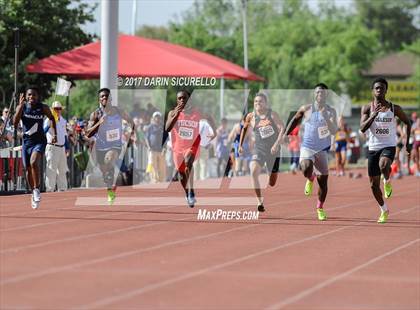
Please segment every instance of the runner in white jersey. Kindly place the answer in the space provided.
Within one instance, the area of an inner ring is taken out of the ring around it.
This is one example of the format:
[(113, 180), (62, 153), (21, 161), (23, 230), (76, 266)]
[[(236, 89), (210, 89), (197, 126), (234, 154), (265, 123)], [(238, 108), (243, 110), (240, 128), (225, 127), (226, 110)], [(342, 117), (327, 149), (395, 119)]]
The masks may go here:
[(388, 88), (388, 82), (382, 78), (376, 78), (371, 85), (372, 90), (373, 100), (370, 104), (363, 107), (361, 113), (361, 122), (360, 129), (363, 133), (368, 131), (368, 171), (372, 192), (379, 205), (381, 212), (378, 222), (383, 224), (387, 221), (389, 212), (388, 208), (383, 199), (380, 187), (380, 175), (384, 175), (384, 188), (385, 198), (390, 198), (392, 194), (392, 187), (390, 181), (390, 177), (391, 165), (395, 156), (396, 148), (396, 137), (397, 135), (395, 117), (396, 115), (407, 127), (405, 141), (406, 151), (409, 155), (411, 149), (409, 143), (411, 125), (409, 120), (401, 107), (384, 99)]

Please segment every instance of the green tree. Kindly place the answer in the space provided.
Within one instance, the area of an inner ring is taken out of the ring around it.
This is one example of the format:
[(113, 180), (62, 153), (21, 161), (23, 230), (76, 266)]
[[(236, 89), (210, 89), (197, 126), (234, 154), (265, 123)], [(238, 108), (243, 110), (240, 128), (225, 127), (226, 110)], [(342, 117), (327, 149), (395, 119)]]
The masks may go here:
[(163, 26), (154, 26), (144, 25), (137, 29), (136, 31), (136, 35), (139, 36), (147, 38), (161, 40), (165, 41), (169, 41), (170, 33), (169, 29), (167, 27)]
[(414, 54), (416, 58), (415, 66), (414, 70), (414, 74), (411, 78), (415, 83), (416, 81), (417, 92), (418, 90), (417, 98), (418, 98), (417, 102), (418, 102), (417, 108), (420, 113), (420, 39), (418, 39), (409, 45), (404, 45), (404, 51)]
[[(347, 10), (341, 9), (324, 2), (316, 13), (309, 7), (306, 1), (289, 0), (285, 1), (247, 1), (248, 11), (249, 66), (250, 70), (266, 78), (266, 87), (271, 88), (292, 89), (312, 88), (318, 81), (323, 81), (335, 90), (348, 92), (351, 96), (355, 96), (363, 82), (360, 72), (369, 67), (379, 47), (377, 32), (368, 29), (359, 18)], [(243, 65), (243, 54), (241, 1), (216, 0), (218, 1), (197, 2), (184, 16), (180, 22), (170, 24), (170, 41), (213, 54), (238, 64)], [(243, 86), (237, 82), (230, 82), (228, 86)], [(251, 88), (257, 88), (261, 84), (251, 83)]]
[(75, 87), (70, 90), (69, 117), (76, 116), (80, 118), (88, 119), (91, 112), (93, 112), (98, 106), (98, 99), (97, 92), (100, 88), (100, 84), (99, 80), (80, 80), (75, 82)]
[(43, 58), (84, 44), (92, 41), (92, 37), (84, 32), (80, 26), (93, 20), (94, 5), (83, 3), (79, 0), (0, 0), (0, 39), (4, 44), (0, 54), (0, 83), (9, 99), (13, 91), (14, 54), (13, 35), (12, 29), (16, 27), (20, 28), (21, 45), (19, 51), (19, 57), (20, 61), (18, 70), (19, 86), (23, 87), (29, 84), (36, 84), (41, 88), (41, 97), (46, 98), (51, 94), (51, 86), (56, 77), (48, 75), (28, 74), (25, 70), (26, 65), (33, 62), (37, 59)]
[(419, 37), (420, 33), (418, 26), (418, 23), (416, 26), (416, 15), (418, 19), (418, 8), (420, 4), (420, 0), (409, 0), (397, 1), (385, 0), (377, 1), (355, 0), (355, 6), (357, 15), (368, 29), (376, 30), (379, 34), (379, 42), (380, 42), (384, 52), (397, 51), (401, 50), (404, 44), (410, 44)]

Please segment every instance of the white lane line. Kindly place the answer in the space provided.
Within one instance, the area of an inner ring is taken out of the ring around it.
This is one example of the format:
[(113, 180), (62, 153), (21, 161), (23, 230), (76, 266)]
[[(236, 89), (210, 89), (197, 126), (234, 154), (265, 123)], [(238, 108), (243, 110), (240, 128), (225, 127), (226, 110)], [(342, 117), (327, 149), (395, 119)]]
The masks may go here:
[[(84, 262), (83, 261), (78, 263), (66, 265), (61, 267), (56, 267), (44, 270), (37, 272), (6, 279), (0, 281), (0, 285), (2, 285), (10, 283), (14, 283), (51, 274), (76, 268), (78, 268), (98, 263), (138, 254), (143, 252), (150, 251), (157, 249), (156, 247), (161, 248), (161, 245), (153, 246), (152, 247), (138, 250), (125, 252), (115, 255), (104, 257), (98, 259), (88, 260)], [(245, 226), (239, 228), (246, 229), (254, 226), (258, 226), (263, 224), (254, 224)], [(178, 244), (179, 240), (177, 241), (169, 242), (164, 244), (166, 248), (166, 246), (170, 246), (173, 244)], [(182, 243), (190, 242), (195, 240), (195, 238), (182, 239)], [(340, 208), (349, 207), (353, 205), (363, 203), (364, 201), (352, 204), (350, 204), (336, 208)], [(308, 214), (312, 214), (314, 212), (307, 212), (302, 214), (296, 215), (291, 218)], [(206, 238), (214, 236), (211, 234), (205, 237)], [(351, 227), (352, 226), (347, 226), (343, 228)], [(161, 224), (167, 223), (166, 221)], [(398, 214), (398, 212), (393, 214)], [(400, 193), (401, 195), (404, 193)], [(283, 202), (286, 203), (287, 201)]]
[[(165, 206), (169, 205), (178, 206), (185, 206), (186, 202), (184, 197), (174, 196), (163, 196), (159, 197), (120, 197), (115, 200), (114, 205), (127, 205), (131, 206), (154, 205)], [(255, 205), (255, 196), (227, 197), (207, 197), (199, 196), (197, 200), (196, 206), (222, 206)], [(102, 197), (79, 197), (76, 202), (76, 206), (83, 206), (108, 205), (108, 202)]]
[[(157, 245), (148, 248), (131, 251), (124, 252), (117, 255), (113, 255), (96, 259), (79, 262), (80, 263), (71, 264), (60, 267), (56, 267), (29, 274), (18, 276), (12, 278), (0, 280), (0, 285), (2, 285), (10, 283), (14, 283), (55, 273), (65, 271), (90, 265), (98, 263), (112, 260), (142, 253), (162, 248), (161, 245)], [(173, 245), (174, 244), (178, 244), (179, 240), (175, 241), (164, 243), (164, 247)], [(252, 224), (250, 225), (243, 226), (239, 229), (246, 229), (254, 226), (258, 226), (263, 224)], [(184, 243), (192, 241), (195, 241), (195, 237), (193, 238), (181, 239), (181, 242)], [(314, 213), (312, 212), (307, 212), (290, 217), (291, 218), (305, 215)], [(205, 238), (212, 237), (213, 234), (205, 235), (204, 239)], [(350, 204), (345, 206), (341, 206), (340, 208), (347, 207), (354, 205), (354, 204)], [(160, 224), (171, 223), (169, 222), (163, 222)], [(281, 203), (288, 203), (288, 201), (284, 201)], [(189, 216), (184, 219), (191, 218)], [(244, 210), (249, 209), (247, 208), (243, 208)], [(307, 200), (304, 198), (300, 200)], [(355, 204), (359, 204), (361, 202), (355, 203)]]
[[(128, 231), (135, 229), (168, 223), (172, 222), (174, 221), (168, 221), (162, 220), (162, 222), (158, 223), (137, 225), (120, 229), (103, 232), (94, 233), (85, 235), (81, 235), (73, 237), (51, 240), (44, 242), (22, 246), (18, 247), (10, 248), (0, 251), (0, 254), (9, 253), (14, 253), (18, 251), (56, 244), (69, 241), (68, 242), (102, 236), (102, 235), (106, 235)], [(357, 203), (349, 204), (337, 207), (331, 208), (328, 210), (334, 210), (344, 208), (366, 202), (367, 201), (362, 201)], [(284, 204), (294, 202), (303, 201), (307, 201), (307, 197), (302, 199), (299, 199), (283, 201), (278, 204)], [(289, 217), (286, 219), (290, 219), (306, 215), (313, 214), (313, 211), (308, 212)], [(178, 219), (180, 221), (190, 218), (189, 217)], [(64, 221), (68, 224), (69, 219)], [(105, 216), (111, 216), (110, 214)], [(271, 221), (271, 219), (265, 219)], [(404, 194), (403, 192), (399, 195)], [(163, 209), (161, 208), (155, 208), (158, 209)], [(239, 209), (242, 210), (247, 210), (245, 209)], [(36, 223), (32, 225), (37, 225)]]
[[(94, 215), (81, 218), (77, 218), (61, 219), (62, 220), (34, 224), (24, 225), (16, 227), (0, 230), (0, 233), (7, 232), (23, 230), (32, 228), (45, 226), (58, 224), (63, 223), (70, 223), (74, 222), (87, 220), (92, 219), (99, 219), (111, 217), (119, 214), (111, 211), (112, 210), (107, 209), (107, 214), (98, 215), (96, 214)], [(145, 211), (149, 211), (167, 209), (177, 207), (175, 206), (165, 206), (167, 207), (149, 208), (148, 209), (138, 210), (143, 212)], [(73, 206), (71, 209), (75, 208)], [(94, 212), (94, 210), (91, 211)], [(135, 212), (137, 211), (132, 211)]]
[[(339, 228), (305, 238), (284, 244), (241, 257), (219, 264), (214, 265), (175, 277), (138, 288), (118, 295), (114, 295), (80, 307), (75, 307), (78, 309), (85, 309), (100, 308), (114, 303), (123, 300), (149, 292), (170, 285), (202, 275), (209, 272), (217, 270), (243, 262), (263, 255), (270, 254), (279, 250), (299, 244), (327, 236), (346, 229), (353, 228), (362, 224), (362, 222), (354, 225)], [(417, 209), (419, 207), (417, 206), (411, 208), (411, 210)], [(401, 212), (396, 212), (393, 214), (398, 214)]]
[[(91, 216), (81, 219), (72, 219), (55, 221), (43, 223), (32, 224), (14, 227), (1, 230), (0, 231), (1, 232), (5, 232), (21, 230), (33, 228), (64, 223), (71, 223), (76, 221), (94, 218), (103, 218), (110, 217), (114, 214), (112, 212), (111, 214), (107, 214), (98, 216)], [(307, 201), (308, 197), (304, 198), (303, 198), (285, 201), (288, 203), (292, 202)], [(75, 207), (73, 206), (71, 207), (59, 209), (54, 209), (42, 210), (44, 211), (52, 211), (72, 209)], [(350, 191), (349, 191), (345, 193), (359, 192), (361, 188), (364, 188), (367, 186), (364, 186), (359, 189), (357, 189)], [(338, 193), (336, 194), (330, 194), (330, 196), (340, 195)], [(144, 211), (148, 211), (152, 209), (147, 209), (145, 210), (141, 210)], [(41, 210), (36, 210), (38, 214)], [(285, 203), (283, 201), (279, 203), (281, 204)], [(171, 208), (176, 206), (171, 206), (167, 208)], [(252, 199), (255, 200), (255, 198)], [(33, 212), (30, 213), (33, 214)], [(0, 218), (1, 220), (1, 215)]]
[(311, 287), (303, 291), (280, 302), (266, 308), (272, 310), (277, 309), (281, 309), (306, 297), (320, 290), (325, 287), (334, 283), (354, 273), (375, 263), (399, 251), (411, 246), (416, 243), (420, 241), (420, 238), (416, 238), (418, 239), (413, 240), (384, 253), (369, 260), (364, 263), (357, 266), (344, 272), (334, 276)]
[[(55, 273), (74, 269), (86, 266), (126, 257), (163, 248), (165, 247), (172, 246), (188, 242), (200, 240), (207, 238), (209, 238), (227, 233), (244, 229), (248, 228), (248, 226), (243, 226), (241, 227), (237, 227), (226, 230), (203, 235), (190, 238), (181, 239), (174, 241), (163, 243), (145, 248), (125, 252), (110, 256), (94, 259), (91, 260), (48, 269), (37, 272), (15, 277), (3, 280), (0, 283), (2, 285), (20, 282), (26, 280), (44, 276)], [(255, 227), (259, 224), (254, 224)]]

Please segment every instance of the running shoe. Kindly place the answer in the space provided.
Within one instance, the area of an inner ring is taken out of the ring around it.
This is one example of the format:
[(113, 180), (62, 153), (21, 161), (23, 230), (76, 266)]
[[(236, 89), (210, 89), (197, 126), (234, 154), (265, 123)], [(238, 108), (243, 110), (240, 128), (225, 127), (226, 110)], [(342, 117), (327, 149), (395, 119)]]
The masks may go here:
[(380, 223), (386, 223), (388, 219), (389, 211), (389, 210), (385, 211), (381, 211), (381, 214), (377, 222)]
[(387, 199), (391, 197), (392, 195), (392, 186), (390, 182), (385, 183), (384, 181), (384, 190), (385, 198)]
[(41, 200), (41, 196), (40, 191), (38, 188), (34, 188), (36, 189), (33, 189), (33, 200), (34, 202), (38, 202), (38, 204)]
[(304, 192), (306, 196), (310, 196), (312, 194), (313, 188), (313, 181), (312, 181), (308, 179), (307, 180), (305, 185), (305, 189)]
[(34, 210), (39, 208), (39, 206), (40, 202), (38, 201), (37, 203), (34, 199), (34, 195), (31, 195), (31, 205), (33, 210), (34, 208)]
[(262, 204), (258, 204), (257, 208), (259, 212), (265, 212), (265, 208), (263, 204), (261, 203)]
[(115, 200), (116, 196), (115, 191), (112, 189), (108, 189), (107, 192), (108, 202), (109, 204), (113, 204)]
[(323, 221), (325, 221), (327, 218), (326, 214), (324, 210), (320, 208), (317, 208), (317, 210), (318, 220)]
[(189, 191), (187, 195), (186, 196), (187, 203), (190, 208), (194, 208), (196, 201), (195, 196), (193, 192)]

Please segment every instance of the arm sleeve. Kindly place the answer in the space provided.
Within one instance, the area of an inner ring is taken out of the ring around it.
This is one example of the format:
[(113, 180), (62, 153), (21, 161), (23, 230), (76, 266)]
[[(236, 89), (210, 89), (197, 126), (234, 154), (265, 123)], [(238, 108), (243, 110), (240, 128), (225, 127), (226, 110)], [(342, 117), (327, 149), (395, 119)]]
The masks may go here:
[(44, 133), (47, 133), (48, 132), (50, 128), (49, 124), (49, 120), (47, 118), (44, 122), (44, 128), (43, 126)]

